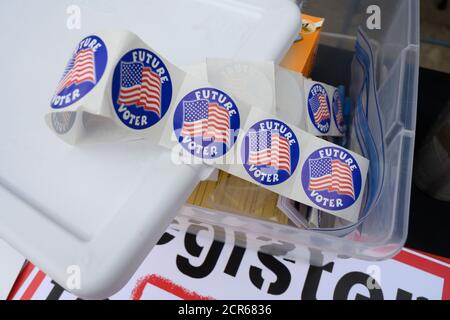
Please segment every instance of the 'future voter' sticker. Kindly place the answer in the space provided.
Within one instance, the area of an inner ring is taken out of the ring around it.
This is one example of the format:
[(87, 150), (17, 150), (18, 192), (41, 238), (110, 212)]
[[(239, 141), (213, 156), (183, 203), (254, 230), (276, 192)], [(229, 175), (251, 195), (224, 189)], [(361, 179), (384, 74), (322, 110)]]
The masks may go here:
[(345, 209), (353, 205), (360, 195), (362, 180), (360, 167), (352, 155), (342, 148), (334, 147), (325, 147), (314, 152), (308, 157), (304, 164), (302, 171), (302, 184), (305, 192), (311, 201), (320, 207), (329, 210), (336, 211)]
[(172, 98), (172, 81), (168, 70), (164, 63), (157, 55), (150, 51), (145, 49), (133, 49), (124, 55), (117, 64), (114, 71), (112, 85), (112, 98), (115, 111), (118, 117), (123, 124), (132, 129), (139, 130), (147, 129), (159, 122), (166, 113), (169, 108)]
[(295, 171), (298, 164), (300, 151), (298, 141), (293, 131), (287, 125), (280, 121), (268, 119), (268, 120), (259, 121), (250, 128), (243, 140), (241, 152), (244, 167), (251, 178), (261, 184), (271, 186), (280, 184), (289, 179)]
[(61, 134), (65, 134), (70, 131), (73, 126), (75, 122), (76, 116), (76, 112), (56, 112), (51, 114), (51, 122), (54, 129), (56, 133)]
[(92, 90), (101, 79), (105, 70), (107, 62), (107, 49), (103, 41), (98, 36), (88, 36), (81, 41), (76, 48), (64, 71), (63, 75), (58, 85), (54, 96), (51, 101), (51, 108), (58, 109), (69, 106), (82, 98)]
[(232, 148), (236, 141), (240, 127), (240, 117), (238, 109), (232, 98), (223, 91), (213, 88), (201, 88), (193, 91), (186, 95), (178, 104), (174, 114), (174, 130), (179, 143), (189, 152), (196, 157), (206, 159), (215, 159), (224, 155)]
[(330, 104), (328, 96), (326, 90), (323, 85), (316, 83), (318, 84), (313, 85), (308, 95), (308, 111), (310, 119), (316, 128), (322, 133), (327, 133), (330, 129), (331, 120), (330, 111)]
[(345, 131), (345, 124), (343, 110), (341, 96), (339, 92), (340, 91), (336, 89), (334, 92), (332, 101), (333, 115), (334, 120), (337, 127), (340, 133), (344, 133)]

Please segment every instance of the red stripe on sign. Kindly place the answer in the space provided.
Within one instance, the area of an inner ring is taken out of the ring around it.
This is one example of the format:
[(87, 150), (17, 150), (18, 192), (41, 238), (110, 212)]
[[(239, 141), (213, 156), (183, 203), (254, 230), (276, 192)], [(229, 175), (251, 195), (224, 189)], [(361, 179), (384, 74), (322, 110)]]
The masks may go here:
[(432, 254), (419, 250), (414, 250), (414, 252), (416, 252), (428, 257), (432, 258), (436, 260), (441, 261), (450, 265), (450, 258), (448, 258)]
[(131, 298), (134, 300), (140, 300), (144, 291), (145, 287), (148, 285), (152, 285), (170, 293), (184, 300), (214, 300), (214, 298), (208, 296), (204, 296), (199, 294), (194, 291), (191, 291), (181, 286), (176, 284), (170, 280), (161, 276), (154, 274), (142, 277), (138, 280), (136, 285), (132, 292)]
[(37, 290), (44, 279), (45, 279), (46, 275), (44, 272), (40, 271), (38, 271), (34, 278), (20, 299), (21, 300), (31, 300), (34, 294)]
[(35, 266), (31, 263), (27, 261), (18, 276), (7, 298), (7, 300), (12, 300), (16, 295), (19, 290), (25, 282), (33, 270)]
[(448, 265), (440, 264), (434, 261), (429, 258), (420, 256), (420, 255), (413, 252), (407, 251), (404, 249), (392, 259), (406, 264), (414, 267), (418, 269), (435, 275), (439, 277), (444, 279), (444, 285), (442, 295), (442, 300), (450, 300), (450, 268)]

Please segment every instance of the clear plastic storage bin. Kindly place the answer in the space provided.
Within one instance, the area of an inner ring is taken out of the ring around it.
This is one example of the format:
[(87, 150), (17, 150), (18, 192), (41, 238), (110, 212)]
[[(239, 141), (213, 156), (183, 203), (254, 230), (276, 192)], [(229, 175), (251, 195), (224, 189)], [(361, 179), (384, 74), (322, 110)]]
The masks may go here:
[[(274, 247), (260, 244), (270, 241), (284, 245), (285, 253), (292, 258), (309, 258), (311, 263), (320, 264), (322, 255), (326, 254), (353, 257), (368, 260), (381, 260), (391, 257), (401, 249), (407, 236), (415, 131), (419, 60), (419, 1), (411, 0), (381, 1), (339, 0), (315, 0), (306, 2), (303, 11), (326, 19), (325, 27), (322, 33), (321, 44), (339, 50), (355, 50), (357, 28), (361, 27), (368, 36), (374, 48), (376, 86), (384, 131), (385, 162), (384, 182), (379, 199), (368, 210), (368, 216), (355, 231), (344, 237), (338, 237), (331, 234), (305, 230), (233, 214), (188, 206), (184, 207), (180, 214), (181, 216), (232, 230), (234, 240), (249, 247), (264, 251)], [(328, 71), (335, 79), (316, 79), (336, 85), (344, 83), (351, 88), (351, 61), (326, 61), (319, 58), (316, 64), (316, 68)], [(377, 5), (381, 10), (381, 30), (368, 30), (366, 22), (370, 15), (366, 9), (372, 5)], [(372, 104), (367, 108), (375, 108)]]

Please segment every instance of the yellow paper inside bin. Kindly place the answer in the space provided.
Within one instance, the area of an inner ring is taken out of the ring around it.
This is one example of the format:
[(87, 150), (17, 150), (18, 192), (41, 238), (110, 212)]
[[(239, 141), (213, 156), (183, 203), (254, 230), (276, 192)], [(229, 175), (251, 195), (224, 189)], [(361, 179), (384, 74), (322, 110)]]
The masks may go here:
[(187, 203), (205, 208), (240, 214), (284, 224), (288, 224), (288, 218), (277, 208), (278, 194), (272, 192), (224, 172), (220, 171), (217, 181), (205, 181), (200, 183), (188, 199)]

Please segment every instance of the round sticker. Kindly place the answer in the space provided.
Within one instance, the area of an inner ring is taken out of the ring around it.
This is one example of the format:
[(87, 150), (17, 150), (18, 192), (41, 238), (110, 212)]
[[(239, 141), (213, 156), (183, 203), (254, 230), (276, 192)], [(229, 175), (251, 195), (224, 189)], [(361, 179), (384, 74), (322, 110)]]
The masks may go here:
[(107, 62), (107, 49), (103, 41), (98, 36), (88, 36), (79, 43), (72, 55), (65, 69), (62, 77), (58, 85), (54, 96), (51, 101), (51, 108), (58, 109), (67, 107), (78, 101), (91, 91), (101, 79), (105, 70)]
[(336, 125), (340, 133), (344, 133), (345, 131), (345, 124), (343, 110), (341, 96), (339, 90), (336, 89), (334, 93), (332, 103), (333, 113), (333, 117)]
[(136, 130), (143, 130), (151, 127), (160, 121), (164, 116), (169, 108), (172, 98), (172, 90), (173, 92), (171, 77), (167, 68), (162, 60), (155, 54), (149, 50), (137, 48), (130, 51), (121, 58), (115, 68), (113, 76), (112, 87), (112, 98), (115, 112), (122, 123), (129, 128)]
[(302, 184), (305, 192), (311, 201), (321, 208), (334, 211), (343, 210), (353, 205), (360, 195), (362, 180), (360, 167), (352, 155), (344, 149), (336, 147), (325, 147), (314, 152), (308, 157), (304, 164), (302, 171)]
[(174, 130), (178, 140), (185, 150), (189, 151), (193, 155), (199, 158), (208, 159), (215, 159), (224, 155), (229, 151), (236, 142), (240, 126), (240, 118), (238, 109), (232, 98), (222, 91), (214, 88), (202, 88), (192, 91), (181, 99), (176, 108), (174, 116)]
[(290, 178), (296, 170), (298, 164), (300, 152), (298, 140), (293, 131), (285, 124), (278, 120), (269, 119), (260, 121), (253, 125), (246, 134), (242, 144), (241, 155), (244, 167), (253, 180), (264, 185), (271, 186), (281, 184)]
[(51, 122), (54, 129), (56, 133), (61, 134), (65, 134), (71, 130), (75, 122), (76, 116), (76, 112), (55, 112), (51, 114)]
[(328, 95), (325, 88), (320, 84), (314, 84), (311, 89), (308, 96), (308, 111), (310, 119), (316, 128), (322, 133), (327, 133), (330, 129), (331, 120), (330, 113), (330, 105)]

